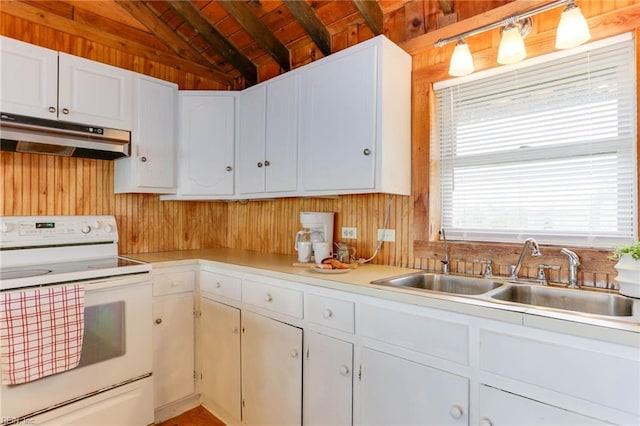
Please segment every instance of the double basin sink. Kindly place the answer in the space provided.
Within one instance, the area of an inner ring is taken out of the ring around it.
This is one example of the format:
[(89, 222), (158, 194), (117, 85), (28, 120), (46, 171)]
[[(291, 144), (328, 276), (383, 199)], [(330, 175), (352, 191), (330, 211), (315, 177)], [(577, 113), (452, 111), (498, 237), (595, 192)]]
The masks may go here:
[(372, 281), (371, 284), (388, 287), (407, 288), (487, 300), (499, 303), (515, 304), (597, 315), (608, 317), (625, 317), (630, 320), (634, 315), (634, 300), (617, 294), (590, 290), (560, 288), (534, 284), (521, 283), (496, 279), (470, 277), (420, 272), (384, 279)]

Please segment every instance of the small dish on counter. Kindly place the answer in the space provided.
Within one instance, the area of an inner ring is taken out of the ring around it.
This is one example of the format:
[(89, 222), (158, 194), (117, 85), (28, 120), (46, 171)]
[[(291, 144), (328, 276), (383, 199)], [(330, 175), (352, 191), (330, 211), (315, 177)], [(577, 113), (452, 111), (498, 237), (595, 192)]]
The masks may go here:
[(314, 266), (308, 269), (310, 270), (310, 271), (323, 274), (339, 274), (346, 273), (352, 270), (353, 269), (352, 267), (343, 269), (328, 269), (317, 267), (318, 266)]

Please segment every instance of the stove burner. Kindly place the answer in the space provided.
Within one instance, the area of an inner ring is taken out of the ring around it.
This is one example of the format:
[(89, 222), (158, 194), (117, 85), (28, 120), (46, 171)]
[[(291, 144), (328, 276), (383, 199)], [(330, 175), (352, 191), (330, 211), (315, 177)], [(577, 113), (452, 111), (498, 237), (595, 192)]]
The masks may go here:
[(47, 269), (28, 269), (26, 270), (2, 271), (0, 271), (0, 280), (5, 279), (15, 279), (31, 277), (45, 275), (52, 272), (51, 270)]

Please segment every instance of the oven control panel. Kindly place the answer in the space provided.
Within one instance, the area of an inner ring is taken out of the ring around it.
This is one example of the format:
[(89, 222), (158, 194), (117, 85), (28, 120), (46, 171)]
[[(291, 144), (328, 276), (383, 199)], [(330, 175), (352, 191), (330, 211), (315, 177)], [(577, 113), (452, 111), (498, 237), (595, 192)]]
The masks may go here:
[(0, 218), (0, 248), (10, 248), (40, 246), (78, 244), (91, 243), (89, 244), (108, 242), (117, 243), (118, 235), (116, 221), (114, 216), (5, 216)]

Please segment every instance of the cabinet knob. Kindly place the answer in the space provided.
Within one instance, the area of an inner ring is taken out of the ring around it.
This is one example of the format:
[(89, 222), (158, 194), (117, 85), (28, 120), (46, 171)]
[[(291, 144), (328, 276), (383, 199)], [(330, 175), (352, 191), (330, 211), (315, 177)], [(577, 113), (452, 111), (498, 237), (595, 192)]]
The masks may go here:
[(49, 111), (50, 113), (54, 113), (58, 110), (55, 107), (51, 106), (49, 107)]
[(479, 425), (482, 426), (493, 426), (493, 424), (490, 419), (484, 417), (480, 419)]
[(146, 156), (142, 156), (140, 159), (140, 161), (144, 163), (145, 162), (147, 162), (147, 158)]
[(162, 323), (162, 319), (161, 318), (157, 318), (155, 321), (156, 324), (160, 324)]
[(259, 168), (263, 167), (263, 163), (262, 162), (258, 162), (257, 165), (258, 169)]
[(350, 370), (348, 366), (346, 365), (342, 365), (339, 370), (339, 374), (342, 376), (348, 376), (350, 372)]
[(234, 327), (232, 330), (233, 335), (234, 334), (238, 334), (239, 330), (238, 327)]
[(273, 299), (271, 295), (272, 294), (267, 293), (264, 298), (265, 301), (267, 302), (271, 302)]
[(265, 167), (266, 167), (270, 165), (270, 162), (267, 160), (266, 159), (264, 163)]
[(323, 317), (327, 319), (332, 317), (333, 315), (331, 309), (326, 308), (323, 312)]
[(371, 153), (370, 149), (366, 148), (368, 149), (364, 149), (363, 151), (363, 153), (365, 156), (369, 156)]
[(451, 417), (455, 419), (461, 419), (464, 413), (463, 408), (458, 405), (452, 405), (450, 409), (450, 413)]
[(70, 112), (68, 108), (63, 108), (62, 112), (64, 113), (62, 114), (69, 114), (69, 112)]
[(290, 354), (291, 358), (297, 358), (299, 354), (297, 349), (295, 348), (294, 348), (290, 350)]
[(226, 166), (225, 170), (226, 168), (226, 171), (230, 172), (228, 171), (232, 171), (232, 167), (230, 166)]
[(220, 282), (216, 282), (215, 285), (216, 288), (220, 288), (221, 287), (221, 283)]

